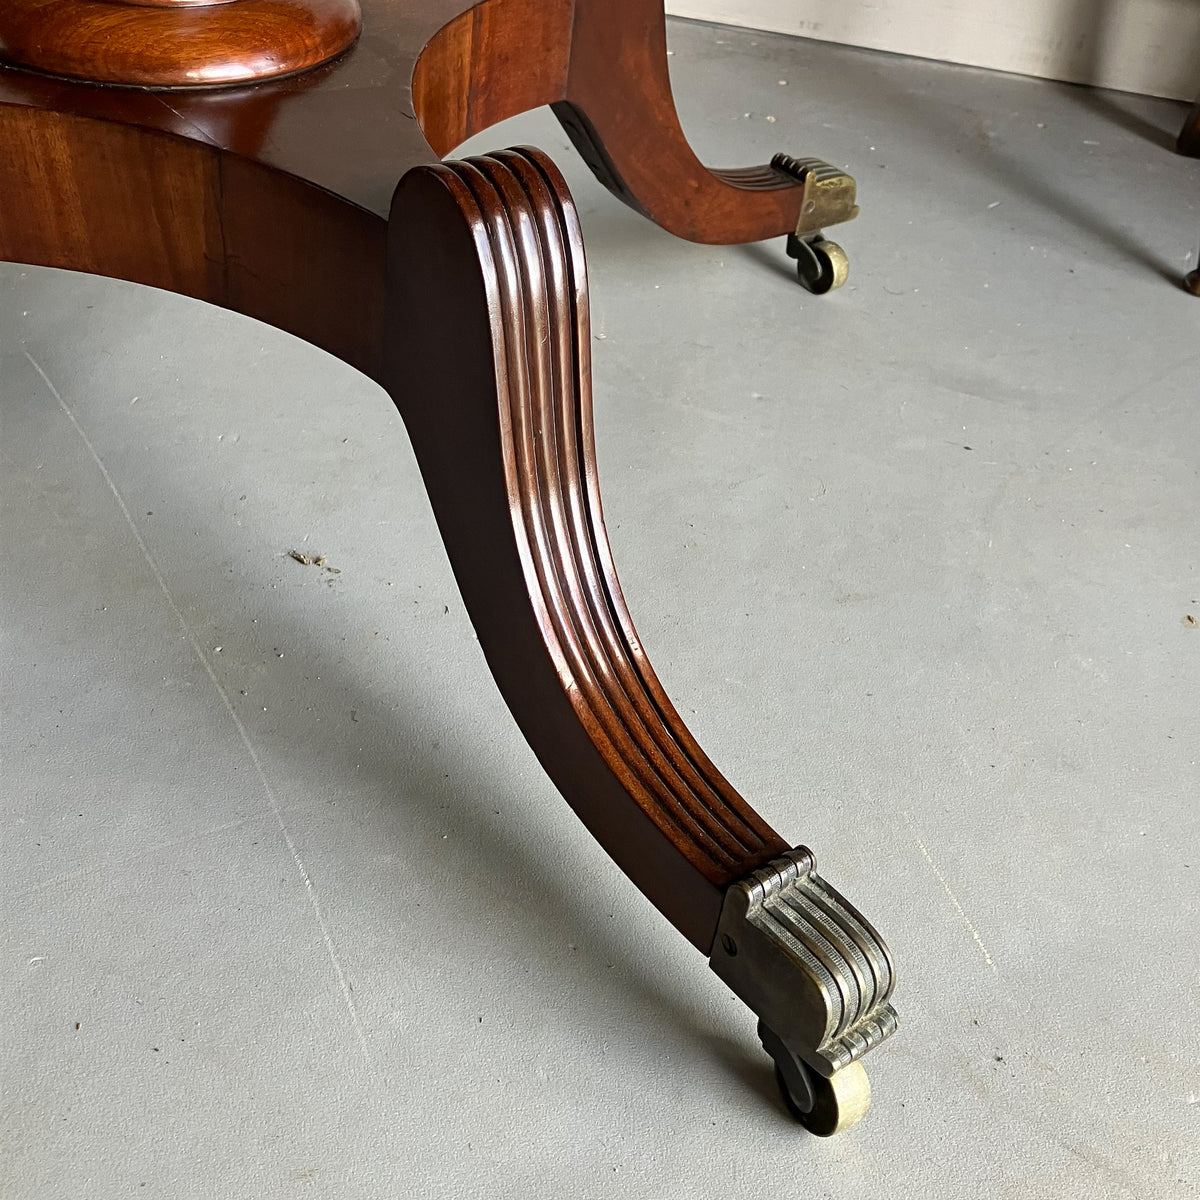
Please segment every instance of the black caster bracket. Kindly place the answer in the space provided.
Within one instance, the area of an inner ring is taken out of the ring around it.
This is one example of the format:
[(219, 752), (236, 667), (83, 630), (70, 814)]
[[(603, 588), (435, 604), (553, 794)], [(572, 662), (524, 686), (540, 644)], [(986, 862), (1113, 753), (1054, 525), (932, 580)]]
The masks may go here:
[(840, 287), (845, 283), (848, 274), (848, 259), (841, 246), (824, 238), (821, 231), (802, 236), (793, 233), (788, 236), (786, 254), (796, 261), (798, 282), (807, 290), (819, 296)]

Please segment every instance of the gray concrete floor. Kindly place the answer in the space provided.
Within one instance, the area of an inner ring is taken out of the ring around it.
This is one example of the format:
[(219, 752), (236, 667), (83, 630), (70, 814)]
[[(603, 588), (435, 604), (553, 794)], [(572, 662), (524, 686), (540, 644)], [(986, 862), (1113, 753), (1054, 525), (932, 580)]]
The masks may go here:
[[(400, 422), (381, 391), (322, 353), (247, 320), (128, 285), (20, 267), (0, 269), (3, 529), (3, 1090), (0, 1192), (5, 1198), (582, 1197), (1188, 1197), (1199, 1180), (1200, 677), (1197, 384), (1200, 304), (1174, 286), (1200, 236), (1200, 167), (1168, 152), (1182, 106), (704, 26), (672, 25), (673, 63), (685, 125), (709, 161), (750, 164), (781, 148), (844, 162), (859, 178), (863, 217), (839, 234), (853, 262), (849, 286), (821, 301), (796, 288), (780, 244), (734, 249), (682, 245), (627, 211), (592, 182), (547, 114), (532, 114), (474, 144), (540, 143), (565, 166), (581, 207), (592, 264), (600, 453), (611, 531), (633, 611), (663, 678), (717, 762), (787, 838), (813, 846), (825, 874), (878, 923), (899, 960), (901, 1034), (869, 1060), (876, 1103), (862, 1127), (828, 1143), (805, 1136), (782, 1111), (750, 1017), (606, 860), (551, 789), (496, 696), (452, 584)], [(336, 577), (285, 557), (291, 547), (327, 555)]]

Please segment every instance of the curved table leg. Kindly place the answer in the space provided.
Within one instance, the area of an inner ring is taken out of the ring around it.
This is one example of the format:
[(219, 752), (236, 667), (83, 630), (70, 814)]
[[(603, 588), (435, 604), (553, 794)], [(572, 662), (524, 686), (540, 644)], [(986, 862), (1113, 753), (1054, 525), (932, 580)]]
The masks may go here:
[(550, 103), (580, 153), (603, 184), (619, 198), (672, 233), (692, 241), (727, 245), (789, 234), (808, 235), (856, 216), (854, 179), (820, 160), (776, 155), (771, 164), (741, 169), (709, 169), (695, 156), (681, 128), (670, 86), (663, 0), (484, 0), (446, 25), (424, 48), (414, 68), (412, 96), (415, 114), (431, 147), (440, 157), (487, 126), (529, 109)]
[[(384, 378), (404, 416), (453, 568), (494, 677), (524, 734), (558, 788), (598, 840), (651, 901), (702, 951), (713, 953), (712, 966), (760, 1016), (790, 1068), (801, 1059), (815, 1077), (834, 1078), (894, 1030), (892, 960), (872, 928), (814, 873), (809, 851), (791, 851), (717, 771), (671, 705), (644, 654), (621, 594), (603, 525), (592, 435), (587, 286), (578, 217), (559, 173), (539, 152), (523, 150), (411, 170), (395, 192), (389, 229), (387, 341)], [(824, 1123), (839, 1091), (797, 1085), (788, 1089), (800, 1112), (819, 1097)], [(860, 1089), (850, 1107), (865, 1112)], [(843, 1111), (826, 1132), (848, 1123)]]
[(565, 98), (552, 106), (583, 158), (610, 191), (667, 230), (690, 241), (714, 244), (744, 243), (799, 232), (810, 232), (854, 217), (854, 182), (843, 173), (833, 205), (808, 192), (794, 167), (797, 163), (828, 168), (817, 160), (774, 159), (771, 164), (743, 169), (709, 169), (701, 163), (686, 140), (676, 110), (669, 77), (663, 0), (576, 0), (570, 64)]
[(404, 418), (463, 594), (497, 682), (547, 770), (598, 838), (671, 920), (703, 951), (712, 942), (725, 886), (788, 847), (732, 789), (691, 738), (649, 667), (625, 609), (603, 529), (591, 432), (588, 312), (582, 246), (574, 210), (545, 160), (510, 154), (411, 171), (397, 192), (390, 225), (388, 341), (385, 376)]
[(810, 852), (790, 849), (722, 777), (697, 744), (659, 686), (625, 608), (603, 526), (592, 437), (586, 273), (577, 215), (556, 168), (534, 151), (512, 151), (465, 163), (416, 167), (397, 188), (388, 222), (282, 172), (174, 135), (0, 103), (0, 184), (10, 202), (0, 226), (0, 257), (94, 271), (160, 286), (231, 307), (311, 339), (385, 382), (406, 420), (451, 561), (490, 667), (522, 731), (564, 796), (613, 858), (759, 1016), (764, 1045), (776, 1060), (790, 1105), (815, 1132), (834, 1132), (863, 1113), (867, 1095), (858, 1059), (895, 1029), (891, 956), (870, 925), (816, 875)]

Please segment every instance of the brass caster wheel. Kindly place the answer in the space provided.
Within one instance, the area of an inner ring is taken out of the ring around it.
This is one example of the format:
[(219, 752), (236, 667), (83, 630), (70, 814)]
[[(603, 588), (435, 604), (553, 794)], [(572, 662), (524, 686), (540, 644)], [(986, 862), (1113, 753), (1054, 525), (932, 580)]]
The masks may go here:
[(820, 233), (801, 237), (790, 235), (788, 239), (787, 254), (796, 260), (798, 281), (807, 290), (819, 296), (841, 287), (847, 281), (849, 266), (847, 256), (839, 244), (825, 239)]
[(869, 1109), (871, 1096), (869, 1079), (861, 1062), (855, 1061), (827, 1078), (819, 1074), (795, 1056), (772, 1030), (760, 1023), (759, 1036), (764, 1047), (775, 1061), (775, 1076), (783, 1099), (788, 1109), (798, 1122), (816, 1136), (827, 1137), (845, 1131), (860, 1122)]
[(866, 1115), (870, 1104), (870, 1085), (868, 1076), (861, 1062), (854, 1062), (828, 1079), (810, 1071), (810, 1108), (803, 1112), (795, 1102), (784, 1074), (777, 1064), (776, 1077), (786, 1105), (798, 1121), (814, 1135), (825, 1137), (840, 1133), (854, 1126)]
[(1200, 269), (1189, 273), (1183, 280), (1183, 285), (1185, 289), (1193, 295), (1200, 296)]

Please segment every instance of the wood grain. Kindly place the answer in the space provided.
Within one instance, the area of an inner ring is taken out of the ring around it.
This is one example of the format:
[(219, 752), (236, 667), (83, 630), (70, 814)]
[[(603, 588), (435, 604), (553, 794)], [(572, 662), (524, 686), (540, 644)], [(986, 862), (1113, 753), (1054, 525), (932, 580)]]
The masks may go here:
[[(461, 141), (491, 124), (537, 105), (552, 103), (593, 170), (622, 200), (672, 231), (697, 241), (736, 242), (784, 235), (795, 227), (801, 192), (794, 180), (767, 166), (712, 171), (699, 162), (684, 138), (671, 97), (661, 0), (483, 0), (363, 0), (363, 34), (354, 51), (317, 70), (238, 90), (180, 89), (163, 98), (147, 92), (103, 93), (25, 73), (0, 73), (0, 100), (94, 115), (197, 137), (310, 181), (385, 217), (397, 179), (413, 164), (446, 156)], [(152, 15), (206, 20), (259, 0), (237, 0), (214, 9), (139, 10)], [(103, 4), (110, 11), (140, 12), (131, 5)], [(20, 5), (59, 0), (16, 0)], [(0, 23), (14, 10), (2, 8)]]
[(0, 10), (0, 57), (10, 62), (60, 76), (108, 84), (147, 87), (192, 87), (245, 83), (306, 71), (344, 52), (358, 36), (362, 24), (358, 0), (233, 0), (203, 4), (180, 0), (6, 0)]
[(380, 370), (386, 225), (380, 218), (307, 183), (202, 143), (83, 117), (0, 105), (0, 193), (6, 200), (0, 226), (0, 259), (84, 271), (165, 289), (239, 311), (308, 340), (378, 379)]
[(390, 227), (386, 381), (402, 410), (452, 564), (493, 675), (542, 765), (589, 829), (654, 904), (701, 950), (710, 949), (725, 886), (785, 850), (787, 845), (742, 799), (701, 750), (660, 686), (626, 610), (604, 527), (593, 443), (586, 274), (577, 216), (560, 174), (544, 155), (524, 150), (411, 171), (397, 191)]
[[(695, 240), (741, 240), (783, 233), (794, 225), (801, 189), (770, 167), (715, 173), (701, 165), (683, 138), (670, 93), (661, 5), (654, 0), (365, 0), (364, 36), (349, 54), (317, 70), (244, 88), (155, 92), (93, 87), (27, 72), (0, 71), (0, 257), (95, 272), (173, 290), (257, 317), (321, 346), (384, 382), (403, 412), (467, 607), (504, 698), (553, 781), (614, 859), (694, 944), (708, 951), (725, 887), (788, 846), (745, 802), (699, 748), (657, 681), (626, 610), (604, 529), (592, 439), (586, 274), (576, 213), (556, 168), (534, 152), (506, 153), (452, 166), (436, 162), (457, 141), (527, 107), (554, 102), (612, 190), (655, 220)], [(205, 23), (249, 12), (261, 0), (235, 0), (221, 5), (105, 3), (109, 17)], [(49, 14), (44, 0), (16, 0), (16, 7)], [(57, 13), (76, 12), (84, 0), (61, 0)]]
[(612, 193), (675, 235), (701, 243), (733, 244), (784, 235), (796, 228), (802, 192), (794, 180), (767, 164), (747, 168), (711, 169), (702, 164), (688, 144), (676, 112), (669, 76), (664, 13), (661, 0), (576, 0), (571, 59), (566, 94), (553, 108), (583, 158)]
[(727, 244), (784, 235), (795, 229), (802, 195), (794, 179), (770, 166), (710, 170), (693, 154), (677, 118), (670, 84), (662, 0), (486, 0), (445, 25), (421, 52), (413, 76), (413, 108), (432, 149), (442, 158), (471, 136), (512, 115), (545, 104), (552, 105), (579, 152), (605, 186), (626, 203), (675, 234), (693, 241)]
[(240, 2), (240, 0), (107, 0), (108, 3), (116, 3), (139, 7), (212, 7), (218, 5)]
[(414, 67), (412, 83), (413, 110), (434, 153), (443, 158), (468, 138), (510, 116), (561, 100), (565, 94), (572, 38), (574, 0), (485, 0), (446, 24), (422, 51)]

